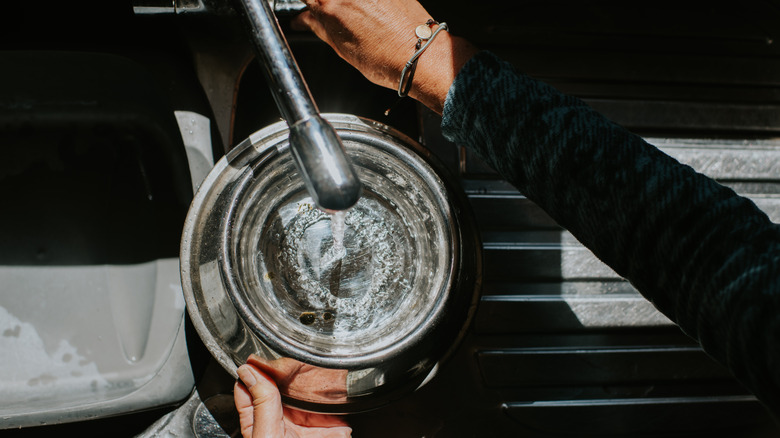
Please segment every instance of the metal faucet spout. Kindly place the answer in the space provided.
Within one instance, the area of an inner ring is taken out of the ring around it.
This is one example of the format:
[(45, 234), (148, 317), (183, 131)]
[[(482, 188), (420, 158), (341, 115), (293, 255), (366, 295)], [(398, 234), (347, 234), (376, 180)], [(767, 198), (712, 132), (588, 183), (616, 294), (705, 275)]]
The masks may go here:
[(359, 199), (361, 191), (361, 183), (356, 176), (335, 130), (324, 118), (318, 116), (297, 122), (289, 127), (290, 131), (289, 138), (292, 154), (308, 190), (314, 201), (319, 207), (327, 211), (334, 211), (345, 210), (354, 205)]
[(237, 0), (249, 29), (251, 38), (277, 106), (290, 129), (289, 142), (296, 166), (304, 181), (306, 187), (318, 207), (327, 211), (336, 211), (348, 209), (356, 203), (360, 197), (362, 186), (336, 131), (320, 114), (280, 28), (272, 9), (267, 0)]

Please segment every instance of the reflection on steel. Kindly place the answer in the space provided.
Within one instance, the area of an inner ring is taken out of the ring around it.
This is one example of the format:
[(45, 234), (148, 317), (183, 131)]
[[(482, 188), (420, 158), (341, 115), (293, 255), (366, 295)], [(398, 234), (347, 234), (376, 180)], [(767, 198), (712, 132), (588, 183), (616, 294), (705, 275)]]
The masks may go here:
[(135, 0), (133, 3), (133, 12), (138, 15), (178, 14), (185, 13), (199, 13), (206, 12), (208, 9), (202, 0)]
[(302, 1), (298, 0), (269, 0), (273, 5), (274, 10), (278, 13), (289, 12), (297, 12), (303, 10), (306, 6)]
[(357, 202), (360, 196), (361, 184), (345, 153), (344, 148), (333, 127), (318, 114), (318, 110), (300, 72), (269, 4), (263, 0), (239, 0), (241, 7), (253, 43), (269, 84), (271, 92), (282, 116), (289, 126), (291, 151), (298, 169), (308, 190), (318, 207), (330, 211), (346, 210)]
[(183, 405), (163, 416), (134, 438), (178, 437), (205, 438), (227, 438), (236, 436), (240, 433), (237, 426), (229, 430), (230, 434), (226, 433), (225, 428), (214, 416), (213, 412), (226, 412), (235, 417), (235, 409), (233, 405), (233, 397), (226, 394), (219, 394), (210, 398), (206, 401), (202, 401), (197, 390), (191, 393), (190, 397)]
[[(219, 15), (226, 15), (234, 12), (229, 8), (225, 6), (225, 0), (133, 0), (133, 14), (140, 15), (179, 14), (205, 13)], [(302, 11), (306, 6), (301, 0), (266, 0), (277, 14), (293, 14)]]

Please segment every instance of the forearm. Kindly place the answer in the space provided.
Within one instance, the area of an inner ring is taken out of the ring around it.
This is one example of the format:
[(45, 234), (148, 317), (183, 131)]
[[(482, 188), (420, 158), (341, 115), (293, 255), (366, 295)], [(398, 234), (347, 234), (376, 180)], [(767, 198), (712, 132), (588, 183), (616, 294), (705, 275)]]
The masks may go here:
[(505, 64), (483, 53), (466, 65), (451, 88), (444, 110), (443, 133), (456, 143), (470, 147), (618, 273), (630, 281), (661, 310), (701, 343), (707, 352), (726, 365), (753, 391), (777, 411), (780, 406), (780, 317), (780, 297), (777, 256), (780, 252), (780, 232), (752, 202), (668, 157), (633, 134), (607, 120), (581, 102), (528, 77), (514, 74)]
[[(780, 232), (751, 202), (668, 157), (633, 134), (613, 124), (582, 103), (525, 76), (515, 74), (504, 64), (481, 53), (464, 40), (442, 32), (419, 60), (410, 95), (437, 112), (443, 112), (443, 132), (456, 143), (472, 147), (504, 176), (617, 272), (628, 280), (734, 373), (776, 411), (780, 411), (780, 283), (779, 274)], [(415, 50), (414, 28), (431, 18), (446, 21), (446, 17), (431, 17), (419, 3), (413, 0), (304, 0), (310, 9), (299, 16), (298, 23), (309, 28), (374, 83), (397, 90), (402, 69)]]

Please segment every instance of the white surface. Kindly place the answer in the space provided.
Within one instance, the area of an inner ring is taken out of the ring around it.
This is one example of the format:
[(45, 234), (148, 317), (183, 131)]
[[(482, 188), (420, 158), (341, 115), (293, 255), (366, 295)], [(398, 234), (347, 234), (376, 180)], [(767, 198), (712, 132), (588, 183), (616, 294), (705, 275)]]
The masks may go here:
[[(164, 259), (136, 265), (112, 266), (58, 266), (52, 267), (0, 266), (0, 394), (0, 428), (76, 420), (158, 406), (179, 401), (187, 396), (194, 384), (189, 365), (183, 330), (184, 304), (178, 272), (178, 259)], [(174, 365), (176, 377), (163, 378)]]

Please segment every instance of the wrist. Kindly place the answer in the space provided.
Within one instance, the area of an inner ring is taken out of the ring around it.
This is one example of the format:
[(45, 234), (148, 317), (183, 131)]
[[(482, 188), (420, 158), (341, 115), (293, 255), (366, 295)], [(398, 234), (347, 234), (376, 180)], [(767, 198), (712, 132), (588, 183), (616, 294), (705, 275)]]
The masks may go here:
[(477, 53), (478, 49), (463, 38), (450, 35), (449, 32), (441, 32), (419, 59), (415, 75), (409, 95), (441, 115), (448, 91), (457, 74), (466, 62)]

